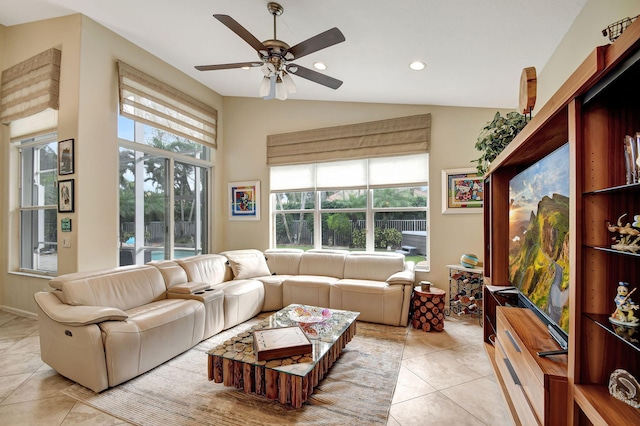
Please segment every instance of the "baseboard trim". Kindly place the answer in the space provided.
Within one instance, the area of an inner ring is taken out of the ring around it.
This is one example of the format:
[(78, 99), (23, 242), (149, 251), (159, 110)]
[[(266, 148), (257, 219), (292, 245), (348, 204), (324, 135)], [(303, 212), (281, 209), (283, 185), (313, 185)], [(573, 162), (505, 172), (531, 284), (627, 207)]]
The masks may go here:
[(8, 312), (17, 315), (26, 317), (37, 320), (37, 314), (31, 312), (18, 309), (8, 306), (0, 305), (0, 310)]

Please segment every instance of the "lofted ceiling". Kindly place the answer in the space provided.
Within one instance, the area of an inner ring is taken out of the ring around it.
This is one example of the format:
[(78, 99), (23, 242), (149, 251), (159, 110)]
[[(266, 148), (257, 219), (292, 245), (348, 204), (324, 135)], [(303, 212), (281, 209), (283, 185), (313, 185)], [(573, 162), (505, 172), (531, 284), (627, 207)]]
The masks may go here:
[[(333, 27), (340, 28), (347, 41), (302, 57), (296, 62), (310, 69), (317, 60), (328, 65), (324, 73), (345, 82), (339, 89), (334, 90), (295, 76), (297, 93), (290, 95), (289, 99), (511, 108), (517, 108), (520, 76), (523, 68), (533, 66), (540, 72), (588, 0), (400, 0), (396, 1), (380, 0), (280, 0), (285, 12), (277, 19), (277, 38), (292, 46)], [(273, 38), (273, 18), (267, 10), (267, 0), (0, 0), (0, 25), (9, 26), (76, 13), (84, 14), (151, 53), (224, 96), (257, 97), (262, 77), (260, 68), (198, 72), (193, 66), (253, 61), (258, 58), (254, 49), (211, 15), (228, 14), (261, 41)], [(407, 66), (416, 59), (427, 64), (423, 71), (413, 71)]]

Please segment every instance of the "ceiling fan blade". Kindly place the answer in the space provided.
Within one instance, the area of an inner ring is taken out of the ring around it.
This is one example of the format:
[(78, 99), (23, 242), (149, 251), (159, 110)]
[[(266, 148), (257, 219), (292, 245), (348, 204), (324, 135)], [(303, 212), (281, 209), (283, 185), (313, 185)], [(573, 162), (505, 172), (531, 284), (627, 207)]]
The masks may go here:
[(266, 50), (266, 48), (262, 42), (261, 42), (247, 30), (236, 21), (228, 15), (218, 14), (214, 14), (213, 16), (235, 33), (251, 46), (257, 51)]
[(293, 54), (294, 58), (297, 59), (312, 53), (331, 46), (345, 41), (345, 37), (339, 29), (335, 27), (308, 39), (288, 49), (289, 53)]
[(246, 67), (258, 67), (262, 66), (262, 62), (252, 62), (234, 63), (214, 65), (209, 65), (195, 66), (196, 69), (202, 71), (216, 70), (229, 69), (241, 68)]
[(312, 70), (295, 64), (289, 64), (287, 67), (287, 71), (293, 75), (295, 75), (325, 86), (334, 89), (338, 89), (343, 83), (342, 81)]

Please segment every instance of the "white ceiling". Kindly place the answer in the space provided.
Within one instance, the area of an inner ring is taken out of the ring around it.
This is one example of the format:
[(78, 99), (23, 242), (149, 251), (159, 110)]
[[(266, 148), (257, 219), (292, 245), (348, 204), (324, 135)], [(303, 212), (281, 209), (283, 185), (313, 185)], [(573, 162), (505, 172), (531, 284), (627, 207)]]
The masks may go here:
[[(332, 27), (340, 28), (347, 41), (303, 57), (296, 62), (310, 69), (315, 61), (325, 62), (329, 68), (324, 73), (345, 82), (339, 89), (333, 90), (298, 77), (294, 77), (298, 89), (291, 99), (517, 108), (520, 75), (524, 67), (535, 66), (540, 73), (587, 0), (322, 0), (280, 0), (285, 12), (277, 20), (277, 38), (292, 46)], [(213, 13), (229, 15), (260, 40), (273, 39), (273, 19), (267, 10), (267, 0), (0, 0), (0, 24), (8, 26), (75, 13), (86, 15), (194, 78), (224, 96), (257, 97), (262, 74), (259, 69), (237, 69), (199, 72), (193, 66), (252, 61), (257, 59), (257, 54), (249, 45), (213, 17)], [(422, 71), (411, 71), (407, 66), (414, 60), (424, 61), (428, 67)]]

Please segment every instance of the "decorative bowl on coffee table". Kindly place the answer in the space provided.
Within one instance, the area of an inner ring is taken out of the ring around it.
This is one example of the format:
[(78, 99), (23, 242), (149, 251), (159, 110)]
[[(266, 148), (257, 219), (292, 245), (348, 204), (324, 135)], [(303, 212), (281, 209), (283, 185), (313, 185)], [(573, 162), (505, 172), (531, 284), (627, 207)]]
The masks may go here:
[(319, 338), (319, 331), (315, 325), (322, 323), (331, 318), (332, 313), (329, 309), (325, 308), (310, 306), (302, 306), (292, 309), (289, 313), (290, 319), (298, 324), (303, 330), (309, 338)]

